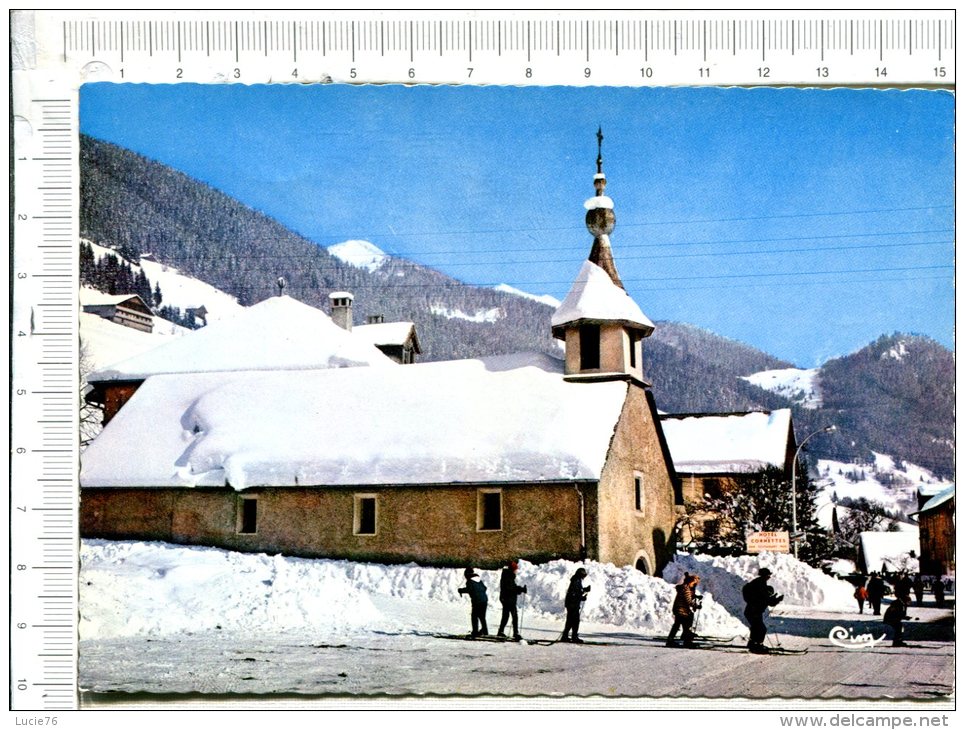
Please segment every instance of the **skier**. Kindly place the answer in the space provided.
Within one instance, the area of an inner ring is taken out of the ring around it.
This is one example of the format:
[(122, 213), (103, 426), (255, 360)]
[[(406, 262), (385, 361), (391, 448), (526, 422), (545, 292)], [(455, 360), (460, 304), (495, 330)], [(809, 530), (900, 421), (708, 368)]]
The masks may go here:
[(513, 641), (521, 641), (518, 624), (517, 599), (519, 594), (527, 592), (527, 587), (516, 585), (516, 573), (518, 569), (518, 562), (512, 559), (502, 571), (500, 582), (500, 600), (502, 607), (502, 616), (497, 636), (504, 637), (507, 623), (511, 616), (513, 631)]
[(771, 575), (771, 571), (767, 568), (761, 568), (758, 572), (758, 577), (748, 582), (742, 589), (742, 594), (746, 604), (744, 613), (750, 625), (750, 635), (747, 647), (753, 653), (767, 653), (769, 649), (763, 644), (767, 631), (763, 618), (765, 610), (776, 605), (783, 600), (783, 595), (775, 593), (774, 589), (767, 582)]
[(861, 583), (856, 587), (854, 595), (859, 607), (859, 613), (863, 614), (864, 605), (868, 598), (868, 591), (865, 585), (865, 581), (862, 579)]
[(672, 607), (674, 622), (666, 642), (666, 647), (676, 647), (675, 639), (678, 629), (682, 627), (683, 644), (684, 648), (694, 648), (694, 641), (695, 635), (692, 629), (696, 611), (700, 606), (700, 597), (696, 595), (696, 590), (700, 580), (698, 576), (685, 573), (682, 583), (675, 588), (677, 594)]
[(915, 596), (917, 606), (922, 606), (925, 586), (920, 572), (915, 574), (915, 577), (913, 581), (913, 589)]
[(468, 594), (471, 602), (471, 621), (472, 629), (471, 638), (475, 639), (479, 636), (488, 636), (488, 628), (486, 620), (486, 613), (488, 601), (486, 588), (472, 567), (467, 567), (464, 572), (466, 586), (458, 589), (459, 594)]
[(886, 592), (886, 588), (883, 580), (877, 572), (872, 572), (867, 587), (869, 601), (873, 610), (874, 615), (880, 615), (881, 601)]
[(914, 583), (907, 573), (902, 572), (895, 583), (895, 594), (900, 597), (905, 604), (910, 604), (910, 598)]
[[(584, 642), (578, 636), (580, 620), (580, 613), (582, 602), (586, 600), (586, 595), (590, 590), (590, 586), (584, 587), (582, 583), (583, 578), (587, 575), (587, 571), (581, 567), (575, 573), (570, 582), (564, 601), (566, 612), (566, 622), (560, 641), (580, 644)], [(572, 630), (572, 639), (569, 637)]]
[(896, 595), (896, 597), (886, 610), (882, 620), (886, 624), (892, 627), (893, 631), (893, 639), (892, 646), (897, 647), (906, 646), (902, 640), (902, 621), (908, 617), (907, 612), (907, 603), (904, 595)]

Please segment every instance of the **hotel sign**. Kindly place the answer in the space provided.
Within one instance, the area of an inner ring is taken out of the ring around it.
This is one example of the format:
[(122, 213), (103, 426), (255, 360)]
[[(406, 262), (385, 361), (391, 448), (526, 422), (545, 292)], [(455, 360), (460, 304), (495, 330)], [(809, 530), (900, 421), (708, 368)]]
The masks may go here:
[(776, 531), (774, 532), (763, 532), (749, 533), (746, 538), (747, 548), (747, 553), (774, 552), (786, 553), (790, 552), (790, 544), (789, 533), (786, 531)]

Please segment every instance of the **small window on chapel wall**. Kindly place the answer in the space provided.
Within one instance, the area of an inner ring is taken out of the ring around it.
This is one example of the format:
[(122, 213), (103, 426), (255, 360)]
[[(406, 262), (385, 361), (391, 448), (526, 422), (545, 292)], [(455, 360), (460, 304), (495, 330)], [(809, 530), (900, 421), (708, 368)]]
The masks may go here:
[(643, 484), (643, 477), (639, 474), (634, 474), (634, 505), (635, 511), (642, 511), (644, 503)]
[(353, 533), (356, 535), (377, 535), (377, 504), (376, 495), (372, 494), (357, 494), (354, 499), (354, 522)]
[(498, 531), (502, 529), (502, 510), (501, 489), (484, 489), (477, 492), (477, 531)]
[(600, 326), (595, 324), (584, 324), (579, 327), (580, 347), (580, 366), (581, 370), (591, 370), (600, 368)]
[(238, 506), (237, 530), (241, 534), (257, 534), (258, 500), (254, 497), (241, 497)]

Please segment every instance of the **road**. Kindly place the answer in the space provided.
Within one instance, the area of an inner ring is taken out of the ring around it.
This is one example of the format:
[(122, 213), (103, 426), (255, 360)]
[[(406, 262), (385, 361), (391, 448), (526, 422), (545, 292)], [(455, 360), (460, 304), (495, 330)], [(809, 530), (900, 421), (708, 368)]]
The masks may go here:
[[(640, 635), (604, 625), (585, 625), (582, 636), (592, 642), (581, 646), (559, 643), (548, 645), (468, 641), (459, 637), (467, 617), (440, 606), (399, 618), (397, 625), (344, 636), (290, 636), (245, 637), (207, 634), (81, 642), (82, 706), (99, 707), (161, 699), (176, 707), (179, 700), (201, 696), (316, 698), (320, 697), (475, 696), (671, 698), (740, 698), (905, 699), (947, 701), (954, 689), (954, 629), (952, 609), (911, 609), (918, 620), (907, 622), (905, 647), (890, 647), (890, 634), (872, 646), (829, 638), (834, 627), (847, 639), (882, 637), (886, 629), (877, 617), (856, 614), (782, 613), (769, 617), (769, 642), (808, 651), (793, 655), (758, 655), (748, 653), (740, 636), (728, 644), (693, 650), (666, 648), (662, 637)], [(553, 640), (560, 626), (545, 620), (527, 624), (523, 632), (529, 640)]]

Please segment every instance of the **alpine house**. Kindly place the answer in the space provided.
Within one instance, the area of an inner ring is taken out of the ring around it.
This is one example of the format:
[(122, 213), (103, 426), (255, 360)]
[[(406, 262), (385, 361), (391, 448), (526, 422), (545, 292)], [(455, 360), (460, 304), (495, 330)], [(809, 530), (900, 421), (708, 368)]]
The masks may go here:
[[(654, 327), (621, 286), (608, 240), (615, 221), (599, 155), (594, 196), (587, 203), (587, 225), (594, 237), (592, 250), (565, 300), (552, 317), (552, 333), (565, 341), (565, 361), (534, 353), (388, 367), (192, 369), (190, 352), (178, 372), (134, 373), (145, 380), (81, 456), (81, 534), (87, 537), (157, 540), (243, 550), (372, 561), (494, 567), (513, 557), (536, 561), (589, 558), (656, 573), (672, 555), (675, 506), (681, 499), (654, 402), (643, 376), (641, 343)], [(348, 333), (335, 325), (314, 334)]]

